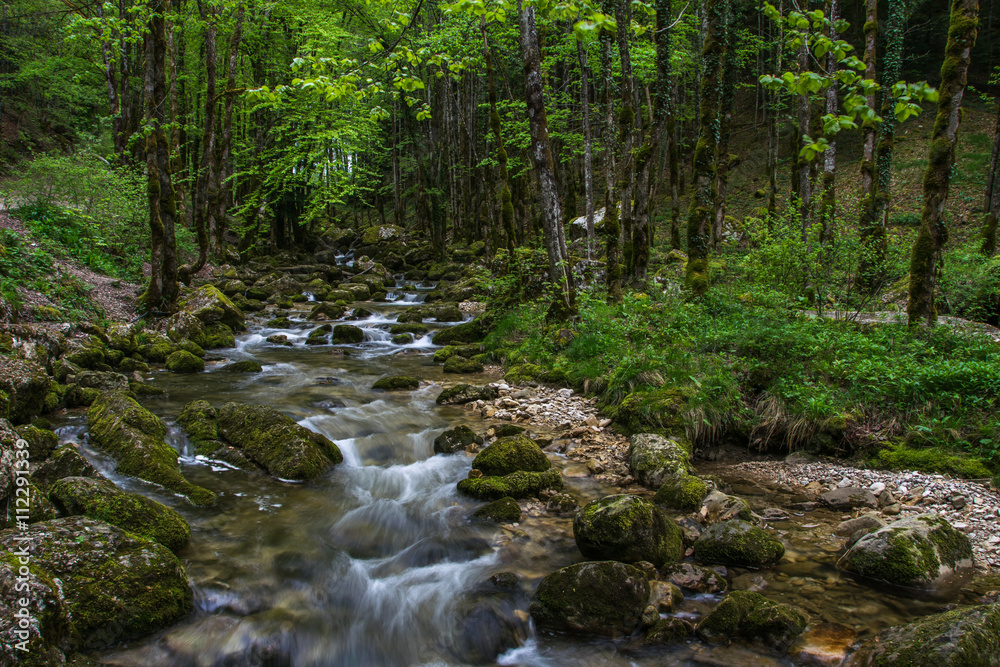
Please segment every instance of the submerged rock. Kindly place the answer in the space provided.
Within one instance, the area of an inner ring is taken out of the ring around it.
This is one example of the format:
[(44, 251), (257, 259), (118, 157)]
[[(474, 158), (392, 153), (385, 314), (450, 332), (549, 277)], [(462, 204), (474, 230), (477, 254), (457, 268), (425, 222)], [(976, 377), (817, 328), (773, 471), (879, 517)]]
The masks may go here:
[(460, 425), (443, 433), (434, 440), (433, 446), (435, 454), (448, 454), (463, 451), (472, 444), (483, 445), (483, 438), (477, 436), (472, 429), (464, 425)]
[(180, 474), (177, 451), (163, 440), (168, 430), (161, 420), (138, 404), (135, 400), (120, 392), (106, 392), (94, 401), (87, 413), (89, 430), (92, 442), (116, 459), (116, 471), (155, 483), (187, 497), (197, 505), (212, 505), (216, 496), (209, 490), (193, 485)]
[(563, 568), (545, 577), (540, 584), (529, 607), (529, 612), (540, 630), (556, 631), (617, 637), (631, 634), (637, 629), (649, 597), (650, 588), (645, 574), (633, 566), (613, 561), (579, 563)]
[(901, 519), (862, 537), (847, 551), (838, 563), (840, 567), (865, 577), (904, 587), (932, 588), (951, 576), (973, 569), (973, 557), (971, 544), (967, 536), (953, 528), (945, 518), (935, 514), (929, 514)]
[(511, 523), (518, 522), (521, 518), (522, 514), (521, 509), (517, 502), (513, 498), (505, 497), (489, 503), (476, 510), (472, 515), (474, 518), (481, 519), (498, 523)]
[(220, 371), (228, 372), (249, 373), (261, 372), (263, 369), (261, 364), (255, 360), (241, 360), (226, 365), (221, 368)]
[(658, 567), (680, 560), (684, 550), (681, 529), (650, 501), (636, 496), (622, 494), (609, 496), (592, 501), (576, 512), (573, 525), (574, 538), (582, 554), (589, 559), (614, 560), (629, 563), (647, 561)]
[(659, 488), (665, 480), (674, 475), (684, 473), (690, 473), (689, 452), (679, 443), (659, 435), (646, 433), (632, 436), (626, 457), (633, 476), (642, 484), (650, 488)]
[(419, 381), (415, 377), (398, 375), (396, 376), (389, 376), (381, 378), (374, 383), (372, 387), (373, 390), (389, 391), (406, 390), (414, 390), (419, 388)]
[(704, 531), (693, 545), (695, 559), (703, 563), (759, 569), (778, 562), (784, 554), (785, 548), (781, 541), (765, 530), (742, 520), (731, 520), (714, 524)]
[(783, 649), (803, 632), (808, 622), (808, 617), (800, 610), (789, 605), (774, 602), (757, 593), (742, 591), (733, 591), (698, 624), (697, 635), (705, 641), (714, 644), (723, 644), (736, 637), (760, 642), (772, 648)]

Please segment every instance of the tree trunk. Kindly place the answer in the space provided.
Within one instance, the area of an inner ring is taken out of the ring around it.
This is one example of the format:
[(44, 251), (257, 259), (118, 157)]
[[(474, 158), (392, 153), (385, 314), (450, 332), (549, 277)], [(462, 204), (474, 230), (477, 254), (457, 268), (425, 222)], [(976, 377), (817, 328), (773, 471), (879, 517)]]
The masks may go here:
[[(874, 171), (876, 127), (874, 122), (865, 121), (863, 127), (863, 155), (860, 167), (861, 171), (861, 200), (859, 225), (862, 250), (859, 266), (859, 286), (870, 292), (876, 287), (884, 253), (885, 231), (880, 225), (875, 213), (875, 192)], [(865, 78), (874, 80), (876, 76), (876, 46), (878, 26), (877, 0), (866, 0), (866, 21), (864, 26), (865, 42), (864, 62), (866, 66)], [(866, 103), (869, 108), (876, 109), (876, 101), (874, 92), (867, 97)]]
[(879, 129), (875, 160), (875, 193), (873, 201), (873, 210), (874, 220), (877, 227), (876, 269), (881, 271), (886, 247), (886, 234), (891, 187), (892, 161), (896, 123), (894, 108), (897, 102), (892, 94), (892, 86), (899, 80), (901, 73), (906, 5), (905, 0), (889, 0), (886, 27), (886, 47), (882, 77), (880, 114), (882, 118)]
[[(804, 145), (804, 137), (810, 134), (810, 127), (812, 118), (810, 93), (798, 95), (797, 106), (797, 138), (793, 155), (793, 162), (796, 168), (797, 194), (799, 201), (799, 212), (803, 238), (805, 238), (811, 223), (812, 187), (811, 174), (811, 163), (801, 153), (801, 149)], [(810, 69), (809, 52), (807, 44), (807, 38), (808, 28), (802, 34), (803, 41), (798, 54), (798, 70), (801, 75)]]
[(576, 41), (577, 55), (581, 70), (581, 94), (582, 116), (584, 139), (584, 152), (583, 165), (585, 192), (585, 206), (588, 260), (593, 260), (595, 252), (594, 205), (593, 186), (592, 141), (590, 118), (590, 100), (587, 55), (584, 51), (580, 40)]
[(500, 220), (503, 231), (506, 237), (506, 244), (508, 252), (512, 254), (517, 244), (517, 237), (511, 191), (508, 181), (507, 155), (503, 142), (501, 130), (501, 121), (497, 108), (497, 96), (494, 70), (490, 48), (486, 40), (486, 26), (483, 20), (482, 27), (490, 109), (490, 126), (496, 147), (501, 198), (500, 209)]
[(634, 224), (632, 212), (633, 195), (636, 173), (636, 164), (634, 151), (636, 136), (634, 129), (638, 110), (635, 101), (635, 83), (632, 71), (629, 38), (628, 0), (615, 0), (615, 17), (618, 27), (616, 38), (619, 53), (622, 76), (621, 91), (621, 107), (619, 111), (619, 137), (620, 145), (619, 184), (618, 188), (621, 198), (621, 209), (619, 217), (622, 234), (622, 247), (625, 266), (624, 271), (630, 279), (635, 280), (635, 261), (633, 237), (637, 233), (641, 236), (637, 244), (642, 246), (644, 234)]
[(947, 240), (947, 230), (944, 212), (950, 185), (950, 173), (953, 168), (961, 116), (961, 105), (965, 89), (972, 48), (976, 41), (979, 4), (978, 0), (952, 0), (949, 34), (942, 68), (937, 117), (933, 126), (927, 167), (923, 182), (923, 205), (920, 230), (911, 252), (909, 292), (907, 307), (909, 325), (924, 324), (931, 326), (936, 323), (935, 290), (942, 248)]
[(686, 270), (685, 283), (696, 294), (704, 294), (709, 284), (708, 249), (711, 231), (710, 227), (714, 201), (713, 186), (716, 174), (715, 158), (717, 150), (722, 71), (722, 64), (725, 54), (725, 41), (722, 32), (726, 28), (725, 17), (729, 0), (707, 0), (705, 7), (707, 21), (702, 58), (704, 67), (701, 87), (702, 93), (699, 135), (693, 160), (694, 176), (694, 191), (691, 200), (688, 222), (688, 261)]
[(225, 102), (221, 125), (221, 144), (217, 150), (218, 159), (216, 171), (217, 184), (216, 188), (215, 213), (209, 219), (216, 224), (209, 229), (210, 253), (220, 260), (224, 258), (224, 242), (223, 235), (226, 229), (226, 222), (232, 199), (229, 179), (231, 172), (233, 109), (238, 92), (236, 88), (236, 74), (238, 53), (242, 37), (242, 29), (245, 10), (242, 2), (237, 9), (233, 33), (231, 37), (229, 55), (227, 65), (227, 79), (224, 91)]
[(526, 110), (528, 115), (532, 157), (539, 184), (542, 225), (544, 240), (549, 262), (549, 277), (558, 286), (559, 295), (551, 311), (556, 319), (562, 319), (575, 313), (575, 302), (573, 281), (568, 255), (549, 139), (541, 73), (541, 58), (534, 6), (524, 6), (519, 0), (518, 6), (520, 29), (520, 38), (526, 89)]
[[(820, 211), (820, 241), (825, 244), (830, 240), (836, 212), (836, 134), (829, 140), (829, 148), (824, 152), (824, 157)], [(825, 112), (834, 115), (838, 114), (838, 88), (835, 81), (826, 91)], [(839, 19), (839, 13), (838, 0), (827, 0), (827, 18), (833, 23)], [(828, 75), (836, 75), (838, 61), (832, 53), (827, 56), (826, 68)], [(829, 37), (833, 40), (837, 40), (838, 36), (835, 28), (831, 25), (829, 29)]]
[(716, 151), (716, 170), (712, 235), (711, 242), (713, 249), (722, 239), (725, 220), (725, 200), (727, 191), (730, 156), (729, 147), (732, 129), (732, 122), (738, 72), (733, 41), (733, 18), (731, 4), (727, 9), (725, 17), (726, 25), (723, 31), (725, 55), (722, 60), (722, 90), (720, 100), (719, 139)]
[(998, 218), (1000, 218), (1000, 105), (998, 105), (998, 114), (993, 143), (992, 154), (989, 172), (987, 178), (983, 241), (981, 249), (982, 253), (991, 257), (996, 251)]

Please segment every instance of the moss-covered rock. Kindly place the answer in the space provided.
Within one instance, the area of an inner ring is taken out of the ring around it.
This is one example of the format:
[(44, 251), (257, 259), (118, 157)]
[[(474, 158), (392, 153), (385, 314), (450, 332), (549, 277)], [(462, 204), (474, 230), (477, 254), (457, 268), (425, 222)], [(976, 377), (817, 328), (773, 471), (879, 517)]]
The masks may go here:
[(396, 345), (407, 345), (413, 343), (414, 339), (413, 334), (405, 333), (392, 336), (391, 342)]
[(1000, 603), (972, 607), (962, 607), (922, 618), (912, 623), (887, 629), (865, 643), (853, 657), (851, 663), (855, 667), (1000, 667)]
[(245, 319), (243, 313), (218, 289), (212, 285), (204, 285), (197, 290), (181, 304), (182, 310), (188, 312), (206, 325), (210, 325), (221, 322), (233, 330), (242, 330), (245, 326)]
[(122, 351), (127, 355), (130, 355), (138, 352), (139, 347), (135, 331), (132, 326), (125, 324), (113, 324), (107, 328), (106, 332), (108, 339), (108, 347)]
[(484, 339), (493, 325), (493, 317), (488, 314), (482, 314), (474, 320), (436, 332), (432, 339), (435, 345), (446, 345), (458, 343), (477, 343)]
[[(46, 667), (63, 664), (65, 657), (60, 647), (70, 647), (70, 623), (59, 595), (59, 587), (49, 574), (31, 565), (27, 565), (32, 575), (18, 581), (20, 566), (18, 555), (0, 555), (0, 664), (23, 667)], [(26, 610), (30, 620), (22, 626), (18, 614), (22, 608), (21, 599), (27, 602)]]
[(580, 563), (563, 568), (545, 577), (540, 584), (528, 609), (539, 630), (618, 637), (629, 635), (637, 629), (649, 596), (650, 588), (645, 574), (634, 566), (612, 561)]
[(292, 327), (292, 322), (289, 318), (284, 316), (282, 316), (273, 318), (267, 322), (265, 326), (271, 328), (275, 328), (286, 329)]
[(104, 479), (104, 477), (91, 463), (72, 446), (67, 445), (57, 449), (54, 454), (35, 469), (31, 476), (31, 480), (42, 489), (46, 489), (55, 482), (66, 477), (83, 477)]
[(763, 529), (741, 520), (729, 520), (710, 525), (695, 542), (693, 548), (695, 560), (703, 563), (759, 569), (778, 562), (784, 554), (785, 548), (781, 541)]
[(737, 519), (748, 522), (753, 522), (758, 518), (752, 511), (747, 501), (739, 497), (725, 494), (717, 490), (712, 490), (701, 502), (701, 508), (699, 513), (705, 523), (710, 524)]
[(334, 327), (333, 329), (332, 342), (336, 344), (355, 344), (363, 342), (365, 338), (363, 330), (358, 327), (351, 325), (342, 324)]
[[(334, 320), (340, 318), (346, 310), (345, 307), (336, 302), (330, 301), (325, 301), (314, 305), (306, 319), (313, 321), (322, 320)], [(278, 318), (281, 319), (288, 319), (286, 318)]]
[(44, 411), (45, 401), (51, 382), (44, 369), (36, 363), (13, 357), (0, 356), (0, 390), (7, 399), (0, 402), (0, 418), (5, 418), (16, 424), (26, 423)]
[[(8, 553), (25, 549), (31, 554), (31, 567), (36, 579), (49, 583), (59, 579), (59, 585), (51, 584), (41, 598), (54, 597), (53, 604), (41, 614), (42, 637), (56, 639), (55, 644), (85, 651), (97, 650), (146, 635), (174, 623), (193, 610), (193, 597), (182, 565), (170, 550), (158, 543), (126, 532), (114, 526), (84, 517), (69, 517), (34, 524), (25, 532), (5, 531), (0, 534), (0, 551)], [(2, 564), (13, 565), (9, 558)], [(53, 618), (61, 610), (61, 617)]]
[(935, 514), (930, 514), (900, 519), (859, 539), (844, 555), (838, 564), (845, 569), (868, 578), (910, 588), (932, 588), (953, 575), (970, 570), (973, 566), (973, 555), (968, 537), (954, 528), (945, 518)]
[(237, 448), (249, 459), (275, 477), (292, 480), (308, 480), (319, 476), (333, 465), (343, 462), (342, 454), (335, 444), (322, 435), (309, 430), (285, 415), (267, 406), (242, 404), (231, 402), (216, 410), (217, 428), (220, 439)]
[(466, 448), (473, 444), (482, 445), (484, 439), (476, 435), (472, 429), (464, 425), (460, 425), (443, 433), (434, 440), (433, 446), (435, 454), (449, 454), (466, 450)]
[(443, 370), (445, 373), (464, 374), (479, 373), (483, 372), (484, 368), (483, 364), (478, 361), (457, 355), (453, 355), (445, 361)]
[(167, 369), (176, 373), (196, 373), (204, 371), (205, 365), (203, 360), (190, 352), (183, 350), (178, 350), (169, 356), (166, 362)]
[(694, 633), (694, 626), (687, 620), (676, 617), (667, 617), (656, 622), (643, 639), (643, 646), (666, 646), (684, 643)]
[(774, 602), (755, 592), (733, 591), (703, 619), (697, 629), (698, 636), (708, 643), (721, 644), (735, 637), (761, 642), (771, 648), (784, 649), (803, 632), (808, 622), (808, 617), (800, 610), (789, 605)]
[(576, 512), (573, 525), (574, 536), (579, 549), (586, 558), (601, 560), (615, 560), (628, 563), (647, 561), (658, 567), (679, 560), (684, 553), (682, 531), (665, 514), (648, 500), (635, 496), (623, 494), (609, 496), (590, 502)]
[(661, 576), (671, 583), (683, 589), (700, 593), (716, 594), (724, 592), (728, 589), (728, 583), (726, 579), (713, 569), (688, 562), (681, 562), (662, 567)]
[(666, 508), (686, 512), (692, 512), (700, 508), (703, 498), (708, 494), (708, 485), (698, 477), (685, 473), (676, 473), (665, 478), (653, 499), (654, 503)]
[(435, 312), (435, 321), (440, 322), (461, 322), (465, 317), (457, 305), (453, 304), (449, 305), (443, 305), (437, 308)]
[(616, 423), (628, 433), (656, 432), (680, 440), (684, 438), (686, 423), (685, 413), (688, 409), (688, 394), (683, 388), (670, 387), (632, 392), (617, 406), (614, 417)]
[(233, 329), (228, 325), (222, 322), (217, 322), (206, 326), (203, 340), (198, 341), (198, 344), (205, 349), (209, 349), (230, 348), (235, 347), (235, 337)]
[(563, 483), (561, 475), (558, 469), (550, 469), (542, 473), (521, 471), (516, 472), (503, 476), (486, 476), (461, 480), (457, 485), (459, 491), (471, 497), (481, 500), (494, 500), (507, 496), (514, 498), (525, 498), (535, 496), (541, 491), (553, 489), (557, 490), (562, 489)]
[(263, 371), (262, 365), (258, 361), (251, 359), (242, 360), (228, 364), (219, 369), (220, 371), (242, 373), (255, 373)]
[(170, 355), (177, 350), (176, 345), (165, 335), (153, 332), (142, 332), (137, 338), (139, 345), (139, 353), (145, 360), (156, 363), (160, 363), (165, 362)]
[(407, 376), (388, 376), (379, 379), (373, 384), (372, 389), (384, 391), (413, 390), (419, 388), (419, 380), (413, 377)]
[(116, 459), (116, 471), (155, 483), (187, 497), (197, 505), (210, 505), (214, 503), (215, 496), (211, 491), (191, 484), (179, 472), (178, 453), (163, 440), (168, 430), (161, 420), (138, 404), (135, 400), (120, 392), (107, 392), (95, 400), (88, 411), (89, 430), (92, 442)]
[(690, 453), (680, 442), (658, 435), (645, 433), (632, 436), (626, 457), (633, 476), (643, 485), (657, 490), (667, 478), (677, 474), (691, 473)]
[(120, 373), (108, 371), (82, 371), (72, 378), (73, 383), (83, 388), (89, 388), (96, 389), (100, 391), (128, 391), (128, 378)]
[(204, 342), (205, 330), (205, 323), (196, 317), (192, 313), (185, 311), (180, 311), (169, 317), (166, 323), (166, 333), (168, 338), (176, 344), (183, 340), (199, 341)]
[(458, 405), (479, 400), (493, 400), (499, 396), (499, 392), (497, 388), (486, 385), (471, 385), (462, 383), (445, 389), (440, 393), (436, 399), (436, 403), (442, 405)]
[(130, 357), (125, 357), (117, 364), (117, 370), (122, 373), (130, 374), (136, 372), (148, 372), (150, 369), (149, 365), (141, 360)]
[(485, 476), (503, 476), (518, 471), (544, 472), (552, 467), (550, 462), (538, 444), (526, 436), (522, 435), (499, 438), (479, 453), (472, 462), (472, 467), (481, 471)]
[(137, 398), (157, 397), (166, 395), (166, 390), (161, 387), (156, 386), (152, 384), (131, 379), (128, 383), (128, 390)]
[(415, 323), (411, 323), (401, 324), (397, 323), (390, 326), (389, 330), (390, 334), (400, 334), (407, 333), (417, 335), (422, 335), (427, 333), (428, 329), (426, 325)]
[(174, 510), (158, 502), (137, 494), (123, 492), (108, 480), (90, 477), (67, 477), (54, 482), (50, 487), (48, 493), (49, 498), (63, 516), (81, 515), (111, 524), (129, 532), (155, 541), (176, 552), (186, 544), (190, 537), (190, 528), (187, 522)]
[(83, 368), (97, 370), (105, 363), (105, 353), (107, 349), (103, 341), (95, 336), (87, 335), (81, 337), (69, 339), (63, 358)]
[(33, 462), (39, 463), (47, 459), (57, 447), (59, 442), (59, 438), (53, 431), (39, 428), (33, 425), (23, 425), (16, 429), (17, 435), (26, 441), (29, 454), (29, 459)]
[(515, 499), (508, 497), (504, 497), (489, 503), (476, 510), (472, 515), (474, 518), (499, 523), (514, 523), (520, 521), (522, 514), (521, 509)]
[(188, 339), (185, 339), (178, 342), (178, 348), (202, 359), (206, 355), (205, 350), (199, 345), (193, 341)]
[[(371, 296), (371, 291), (368, 285), (364, 284), (341, 283), (338, 287), (338, 291), (345, 291), (349, 293), (351, 301), (363, 301), (368, 300)], [(332, 298), (329, 294), (327, 298)]]

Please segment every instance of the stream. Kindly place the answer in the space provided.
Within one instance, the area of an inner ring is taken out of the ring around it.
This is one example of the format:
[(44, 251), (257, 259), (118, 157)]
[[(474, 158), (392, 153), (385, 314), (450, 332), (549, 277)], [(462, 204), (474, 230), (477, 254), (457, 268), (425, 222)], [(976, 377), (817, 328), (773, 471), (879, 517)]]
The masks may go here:
[[(358, 304), (375, 313), (368, 319), (349, 322), (365, 329), (366, 341), (356, 345), (304, 346), (305, 335), (315, 326), (296, 311), (292, 329), (254, 328), (238, 337), (236, 348), (211, 352), (207, 372), (193, 376), (154, 371), (149, 380), (168, 394), (143, 403), (168, 423), (172, 443), (182, 454), (182, 471), (190, 481), (218, 493), (217, 506), (201, 509), (146, 482), (113, 473), (113, 463), (86, 442), (86, 416), (79, 412), (66, 414), (57, 425), (62, 442), (73, 442), (121, 488), (147, 495), (179, 511), (192, 525), (191, 541), (180, 553), (194, 591), (195, 613), (161, 633), (96, 656), (107, 664), (127, 666), (208, 665), (454, 665), (494, 664), (531, 666), (592, 665), (776, 665), (817, 664), (750, 646), (711, 647), (694, 640), (676, 647), (643, 648), (639, 639), (617, 641), (536, 635), (526, 614), (531, 594), (543, 575), (582, 559), (572, 537), (572, 518), (529, 514), (513, 529), (469, 521), (469, 514), (480, 504), (456, 493), (455, 483), (469, 474), (471, 459), (463, 454), (433, 456), (433, 439), (461, 422), (480, 432), (490, 425), (469, 411), (434, 404), (443, 382), (462, 380), (433, 365), (429, 334), (406, 345), (393, 344), (387, 331), (401, 309), (420, 301), (430, 285), (401, 284), (391, 302)], [(789, 548), (781, 564), (763, 573), (768, 597), (802, 606), (816, 625), (861, 637), (941, 608), (941, 600), (914, 600), (871, 588), (839, 572), (834, 565), (843, 541), (831, 534), (842, 515), (819, 511), (773, 523)], [(175, 420), (185, 403), (202, 398), (218, 406), (229, 400), (270, 405), (336, 442), (345, 460), (319, 481), (293, 485), (196, 458)], [(561, 455), (548, 454), (555, 465), (566, 469), (567, 491), (581, 503), (620, 490), (602, 486)], [(375, 379), (390, 374), (412, 375), (427, 382), (414, 392), (374, 393), (370, 388)], [(688, 598), (678, 614), (695, 621), (716, 603), (720, 596), (701, 595)], [(243, 374), (216, 372), (226, 362), (252, 358), (264, 365), (263, 373)], [(287, 335), (292, 347), (273, 346), (264, 338), (275, 333)], [(767, 494), (748, 498), (755, 508), (773, 506)], [(499, 572), (516, 572), (518, 584), (507, 586)], [(948, 599), (969, 598), (970, 591), (959, 591)]]

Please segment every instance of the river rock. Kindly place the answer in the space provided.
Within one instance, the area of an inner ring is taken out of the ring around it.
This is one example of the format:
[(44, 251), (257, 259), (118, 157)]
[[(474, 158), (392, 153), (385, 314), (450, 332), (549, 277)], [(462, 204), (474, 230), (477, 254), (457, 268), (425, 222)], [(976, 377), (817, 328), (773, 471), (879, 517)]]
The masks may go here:
[(103, 520), (131, 533), (153, 540), (176, 552), (186, 544), (190, 537), (190, 527), (180, 514), (165, 505), (141, 495), (122, 491), (106, 479), (90, 477), (67, 477), (54, 482), (49, 489), (49, 497), (62, 516), (82, 515), (98, 520)]
[[(32, 628), (32, 642), (44, 650), (56, 649), (97, 650), (146, 635), (175, 622), (193, 609), (193, 599), (183, 567), (170, 550), (155, 542), (128, 533), (114, 526), (84, 517), (70, 517), (34, 524), (25, 532), (10, 530), (0, 532), (0, 549), (15, 556), (23, 549), (31, 554), (31, 565), (35, 589), (31, 598), (38, 607), (38, 626)], [(0, 561), (0, 606), (14, 607), (17, 594), (10, 585), (12, 574), (9, 561)], [(8, 636), (12, 630), (13, 614), (0, 614), (0, 636)]]
[(46, 394), (49, 390), (51, 381), (42, 367), (33, 362), (14, 357), (0, 356), (0, 418), (5, 418), (16, 424), (25, 423), (44, 411)]
[(478, 361), (460, 356), (456, 354), (451, 356), (445, 361), (443, 369), (444, 373), (464, 374), (479, 373), (483, 372), (484, 368), (483, 364)]
[(262, 366), (257, 360), (247, 359), (234, 362), (226, 365), (218, 370), (225, 372), (250, 373), (260, 372), (264, 369)]
[(482, 437), (476, 435), (472, 429), (464, 425), (460, 425), (443, 433), (434, 440), (433, 446), (435, 454), (449, 454), (463, 451), (472, 444), (482, 445), (484, 441)]
[(888, 667), (892, 665), (904, 665), (908, 667), (1000, 667), (1000, 602), (973, 607), (964, 607), (922, 618), (912, 623), (887, 629), (864, 644), (849, 663), (852, 667)]
[(587, 559), (613, 560), (629, 563), (647, 561), (658, 567), (677, 561), (682, 557), (684, 549), (681, 529), (648, 499), (622, 494), (609, 496), (590, 502), (578, 510), (574, 518), (573, 531), (578, 548)]
[(953, 575), (971, 570), (973, 566), (972, 548), (968, 537), (951, 526), (945, 518), (934, 513), (901, 519), (862, 537), (843, 555), (838, 564), (842, 568), (868, 578), (883, 581), (894, 585), (913, 588), (932, 588)]
[(34, 463), (39, 464), (48, 458), (58, 446), (59, 440), (58, 436), (52, 431), (40, 428), (33, 425), (22, 425), (17, 428), (16, 432), (18, 436), (26, 441), (30, 459)]
[(218, 289), (212, 285), (204, 285), (181, 303), (181, 309), (189, 313), (206, 325), (221, 323), (236, 331), (242, 330), (245, 326), (245, 319), (243, 313)]
[(726, 579), (713, 570), (709, 568), (686, 562), (670, 564), (662, 569), (662, 575), (671, 583), (683, 589), (691, 590), (700, 593), (716, 594), (726, 591), (728, 587)]
[(142, 407), (133, 399), (121, 392), (106, 392), (94, 401), (87, 412), (89, 429), (92, 442), (115, 459), (117, 471), (123, 474), (135, 476), (157, 484), (187, 497), (197, 505), (212, 505), (216, 497), (211, 491), (191, 484), (179, 473), (178, 452), (163, 440), (168, 430), (160, 419)]
[(666, 479), (676, 474), (690, 472), (689, 453), (682, 445), (675, 441), (659, 435), (646, 433), (632, 436), (626, 457), (632, 474), (641, 484), (650, 488), (659, 488)]
[(372, 389), (383, 391), (412, 390), (419, 388), (419, 380), (413, 377), (407, 376), (388, 376), (379, 379), (373, 384)]
[(579, 563), (563, 568), (545, 577), (540, 584), (528, 609), (540, 630), (556, 631), (617, 637), (632, 634), (638, 627), (649, 596), (649, 584), (644, 573), (633, 566), (613, 561)]
[(551, 468), (551, 463), (536, 442), (524, 435), (500, 437), (479, 453), (472, 462), (472, 467), (481, 471), (486, 476), (503, 476), (518, 471), (543, 472)]
[(745, 500), (739, 497), (725, 494), (717, 490), (712, 490), (702, 501), (697, 517), (705, 524), (710, 524), (737, 519), (749, 522), (756, 522), (757, 518)]
[(778, 562), (784, 554), (785, 549), (781, 541), (765, 530), (742, 520), (730, 520), (711, 525), (698, 539), (693, 546), (694, 558), (703, 563), (759, 569)]
[(57, 449), (52, 456), (39, 465), (32, 474), (31, 478), (33, 482), (41, 488), (45, 489), (54, 482), (67, 477), (84, 477), (105, 479), (103, 475), (82, 455), (73, 446), (66, 445)]
[(204, 371), (206, 362), (191, 352), (184, 350), (178, 350), (170, 355), (166, 362), (167, 369), (176, 373), (196, 373)]
[(840, 667), (843, 663), (857, 637), (857, 633), (853, 628), (837, 623), (826, 622), (810, 627), (788, 650), (789, 655), (795, 659), (797, 664), (817, 665), (824, 667)]
[(355, 344), (363, 342), (365, 337), (362, 329), (352, 325), (340, 324), (342, 325), (336, 325), (333, 329), (332, 342), (336, 344)]
[(878, 501), (869, 489), (852, 486), (845, 486), (820, 494), (820, 502), (834, 511), (847, 511), (859, 507), (878, 508)]
[(837, 526), (834, 531), (835, 535), (846, 537), (850, 537), (860, 530), (871, 532), (879, 529), (885, 526), (886, 522), (876, 513), (870, 512), (855, 518), (844, 521)]
[(757, 593), (742, 591), (733, 591), (698, 624), (697, 635), (707, 643), (722, 644), (735, 637), (761, 642), (767, 646), (782, 650), (803, 633), (809, 618), (800, 610), (789, 605), (774, 602)]
[(489, 503), (476, 510), (472, 515), (475, 518), (498, 523), (514, 523), (520, 521), (522, 514), (521, 508), (513, 498), (505, 497)]
[(129, 391), (129, 381), (127, 377), (120, 373), (108, 371), (81, 371), (73, 377), (72, 382), (83, 388), (89, 388), (96, 389), (100, 391)]
[(338, 447), (323, 435), (314, 432), (298, 424), (291, 418), (270, 407), (229, 402), (216, 411), (217, 426), (220, 439), (238, 449), (249, 459), (273, 476), (290, 480), (309, 480), (322, 474), (333, 465), (341, 463), (344, 458)]
[(461, 480), (457, 486), (459, 491), (471, 497), (481, 500), (495, 500), (507, 496), (518, 499), (536, 496), (543, 490), (559, 490), (563, 488), (563, 482), (559, 469), (551, 468), (544, 472), (537, 472), (519, 471), (503, 476), (487, 476)]
[(436, 403), (444, 405), (456, 405), (463, 404), (479, 400), (491, 400), (495, 399), (499, 396), (499, 392), (497, 388), (489, 385), (478, 385), (460, 384), (448, 388), (442, 391), (436, 399)]
[(684, 619), (676, 617), (669, 617), (658, 620), (649, 630), (643, 640), (644, 646), (665, 646), (683, 643), (694, 633), (695, 627), (692, 623)]
[(665, 478), (654, 497), (653, 502), (668, 509), (689, 512), (697, 510), (700, 506), (709, 489), (705, 482), (696, 476), (685, 473), (676, 473)]

